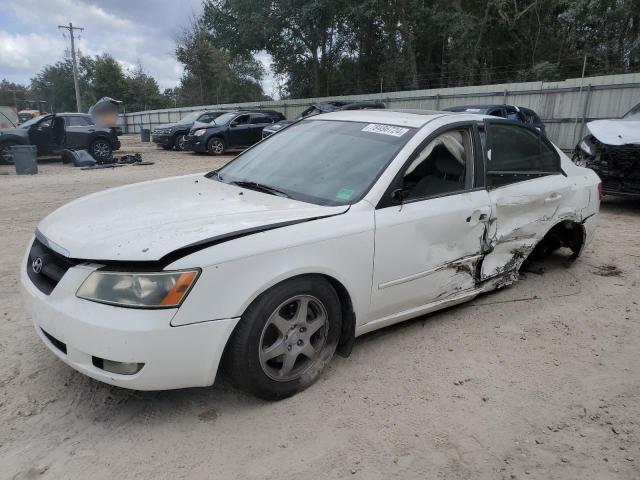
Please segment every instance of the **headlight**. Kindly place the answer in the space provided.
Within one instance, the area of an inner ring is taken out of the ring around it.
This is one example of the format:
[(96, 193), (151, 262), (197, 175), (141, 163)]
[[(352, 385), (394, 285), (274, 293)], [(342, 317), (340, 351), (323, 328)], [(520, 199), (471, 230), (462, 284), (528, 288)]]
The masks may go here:
[(128, 273), (104, 271), (95, 271), (85, 280), (76, 293), (77, 297), (96, 302), (125, 307), (142, 308), (174, 308), (179, 306), (184, 300), (194, 284), (201, 270), (180, 271), (149, 273)]
[(195, 136), (200, 136), (204, 134), (206, 130), (204, 129), (198, 129), (192, 134)]
[(579, 144), (579, 148), (584, 152), (590, 156), (593, 156), (593, 153), (590, 145), (584, 140), (582, 140)]

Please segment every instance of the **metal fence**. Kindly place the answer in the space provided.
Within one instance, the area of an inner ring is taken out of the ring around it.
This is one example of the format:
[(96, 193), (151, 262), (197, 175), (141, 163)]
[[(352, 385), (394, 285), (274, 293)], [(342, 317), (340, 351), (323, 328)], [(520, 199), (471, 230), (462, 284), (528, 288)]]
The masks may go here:
[(587, 122), (596, 119), (619, 117), (640, 101), (640, 73), (634, 73), (570, 79), (556, 82), (531, 82), (462, 87), (343, 96), (211, 105), (146, 111), (125, 114), (125, 132), (130, 133), (138, 132), (141, 124), (146, 129), (165, 123), (175, 122), (190, 112), (206, 109), (247, 107), (266, 108), (280, 111), (289, 119), (295, 118), (311, 103), (329, 100), (359, 100), (372, 99), (384, 101), (388, 108), (436, 110), (458, 105), (483, 104), (510, 104), (530, 108), (537, 112), (546, 124), (548, 135), (561, 149), (572, 149), (585, 132)]

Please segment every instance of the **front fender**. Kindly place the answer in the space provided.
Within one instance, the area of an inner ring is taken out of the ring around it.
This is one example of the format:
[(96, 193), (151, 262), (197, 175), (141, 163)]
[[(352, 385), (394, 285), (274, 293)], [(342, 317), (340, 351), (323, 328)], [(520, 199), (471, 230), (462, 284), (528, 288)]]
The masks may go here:
[[(192, 254), (169, 265), (166, 269), (175, 269), (207, 265), (190, 294), (172, 320), (172, 326), (241, 316), (249, 305), (261, 294), (280, 282), (293, 277), (306, 274), (319, 274), (328, 276), (340, 282), (349, 293), (358, 322), (364, 321), (369, 308), (373, 263), (374, 236), (373, 213), (371, 208), (345, 214), (277, 229), (229, 241)], [(211, 259), (220, 259), (215, 263), (211, 263)]]

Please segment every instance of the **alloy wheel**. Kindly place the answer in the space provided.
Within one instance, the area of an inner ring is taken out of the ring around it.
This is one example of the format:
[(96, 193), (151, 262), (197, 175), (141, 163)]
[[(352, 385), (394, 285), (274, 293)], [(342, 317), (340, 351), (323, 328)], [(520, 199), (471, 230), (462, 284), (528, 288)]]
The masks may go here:
[(111, 149), (108, 143), (104, 141), (98, 141), (93, 144), (93, 154), (94, 158), (104, 160), (109, 158), (111, 153)]
[(312, 367), (320, 358), (320, 354), (326, 341), (328, 328), (328, 319), (327, 310), (322, 302), (315, 297), (308, 295), (296, 295), (280, 304), (270, 316), (264, 326), (261, 334), (259, 346), (259, 359), (262, 370), (271, 379), (283, 382), (294, 380), (298, 378)]
[(209, 152), (213, 154), (218, 155), (222, 154), (224, 151), (224, 143), (219, 139), (215, 138), (211, 140), (210, 140), (208, 146), (209, 144)]
[(175, 145), (178, 150), (183, 151), (185, 150), (185, 142), (186, 140), (185, 135), (179, 135), (176, 139)]

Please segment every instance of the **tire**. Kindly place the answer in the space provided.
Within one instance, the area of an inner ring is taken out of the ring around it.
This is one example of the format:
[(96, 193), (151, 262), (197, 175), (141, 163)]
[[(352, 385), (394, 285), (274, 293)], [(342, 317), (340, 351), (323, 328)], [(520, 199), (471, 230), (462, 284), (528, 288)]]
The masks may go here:
[(179, 134), (174, 137), (173, 144), (175, 149), (179, 151), (184, 151), (185, 149), (184, 142), (185, 144), (186, 136), (183, 134)]
[(213, 137), (207, 141), (207, 153), (217, 156), (223, 154), (225, 150), (226, 146), (224, 142), (221, 138), (217, 137)]
[(110, 141), (104, 138), (96, 138), (91, 144), (89, 148), (89, 152), (94, 159), (99, 163), (108, 163), (112, 158), (112, 146)]
[(0, 164), (9, 165), (15, 164), (10, 153), (10, 147), (21, 144), (18, 142), (9, 140), (0, 144)]
[[(342, 317), (339, 298), (335, 290), (327, 280), (317, 276), (301, 276), (280, 283), (258, 297), (245, 311), (228, 344), (224, 361), (225, 367), (231, 378), (240, 388), (266, 400), (277, 400), (289, 397), (305, 389), (315, 381), (333, 356), (340, 337)], [(306, 311), (305, 319), (296, 317)]]

